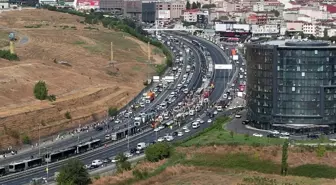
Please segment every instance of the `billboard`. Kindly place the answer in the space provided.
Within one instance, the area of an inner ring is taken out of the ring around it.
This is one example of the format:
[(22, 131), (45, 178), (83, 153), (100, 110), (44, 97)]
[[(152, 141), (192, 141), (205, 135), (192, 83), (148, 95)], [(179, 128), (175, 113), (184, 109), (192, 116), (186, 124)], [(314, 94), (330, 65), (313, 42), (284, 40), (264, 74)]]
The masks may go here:
[(161, 19), (170, 19), (170, 10), (158, 10), (158, 18)]
[(227, 23), (224, 23), (220, 24), (216, 24), (215, 27), (215, 31), (218, 32), (249, 32), (251, 29), (249, 24), (243, 24)]
[(215, 69), (232, 69), (232, 64), (215, 64)]
[(100, 8), (99, 7), (100, 0), (77, 0), (77, 5), (80, 6), (85, 6), (96, 7)]
[(205, 23), (205, 15), (201, 14), (198, 14), (197, 17), (197, 23)]

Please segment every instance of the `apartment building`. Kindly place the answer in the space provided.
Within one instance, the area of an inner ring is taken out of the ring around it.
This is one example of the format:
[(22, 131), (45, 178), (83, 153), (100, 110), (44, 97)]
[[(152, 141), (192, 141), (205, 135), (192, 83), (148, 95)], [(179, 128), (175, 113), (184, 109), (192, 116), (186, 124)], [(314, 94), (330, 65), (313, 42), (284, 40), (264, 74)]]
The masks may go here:
[(0, 0), (0, 9), (8, 9), (9, 7), (9, 0)]
[(100, 0), (100, 10), (104, 12), (121, 13), (123, 13), (124, 9), (124, 0)]
[[(183, 14), (183, 10), (185, 10), (185, 5), (186, 5), (184, 1), (171, 1), (159, 2), (159, 0), (156, 4), (156, 17), (159, 17), (159, 10), (166, 10), (169, 11), (169, 15), (170, 14), (169, 18), (164, 18), (164, 20), (176, 19), (180, 18)], [(164, 11), (160, 11), (162, 12)]]

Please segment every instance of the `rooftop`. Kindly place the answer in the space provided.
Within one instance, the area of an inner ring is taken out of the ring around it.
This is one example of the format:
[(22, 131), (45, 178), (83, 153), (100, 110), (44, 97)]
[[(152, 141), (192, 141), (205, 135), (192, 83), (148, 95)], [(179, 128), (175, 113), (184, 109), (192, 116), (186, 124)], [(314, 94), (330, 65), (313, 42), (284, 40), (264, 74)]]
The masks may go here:
[(293, 40), (273, 40), (261, 43), (259, 44), (266, 45), (276, 45), (280, 47), (304, 47), (304, 48), (308, 47), (312, 48), (325, 47), (329, 47), (336, 48), (336, 45), (331, 45), (331, 43), (327, 41), (313, 40), (297, 40), (291, 39)]

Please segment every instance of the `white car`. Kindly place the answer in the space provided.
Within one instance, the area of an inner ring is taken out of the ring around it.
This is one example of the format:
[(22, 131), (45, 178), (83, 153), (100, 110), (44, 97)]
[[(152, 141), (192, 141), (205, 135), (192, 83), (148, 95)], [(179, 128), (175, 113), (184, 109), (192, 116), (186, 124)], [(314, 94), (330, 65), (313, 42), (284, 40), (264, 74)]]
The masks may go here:
[(102, 165), (104, 163), (102, 161), (98, 159), (99, 160), (93, 160), (91, 164), (92, 167), (98, 167)]
[(289, 137), (287, 136), (279, 136), (280, 139), (289, 139)]
[(188, 133), (191, 131), (189, 129), (185, 129), (185, 132)]
[(280, 132), (276, 130), (271, 131), (272, 134), (277, 134), (275, 135), (280, 134)]
[(119, 161), (115, 158), (114, 158), (110, 161), (113, 163), (115, 163)]
[(186, 130), (189, 128), (187, 126), (182, 126), (184, 127), (181, 129)]
[(210, 123), (213, 121), (210, 119), (208, 119), (207, 122)]
[(161, 137), (157, 139), (157, 142), (163, 142), (165, 139), (162, 137)]
[(241, 115), (240, 114), (236, 114), (235, 117), (236, 118), (241, 118)]
[(254, 133), (253, 136), (258, 137), (263, 137), (263, 135), (258, 133)]
[(214, 111), (213, 114), (216, 115), (218, 114), (218, 111)]
[(281, 132), (280, 135), (284, 136), (288, 136), (291, 135), (287, 132)]
[(134, 155), (129, 152), (124, 152), (124, 156), (127, 158), (129, 158), (133, 156)]
[(172, 141), (174, 140), (174, 137), (172, 136), (165, 136), (166, 141), (169, 141), (167, 142)]
[(183, 132), (178, 132), (178, 136), (183, 136)]

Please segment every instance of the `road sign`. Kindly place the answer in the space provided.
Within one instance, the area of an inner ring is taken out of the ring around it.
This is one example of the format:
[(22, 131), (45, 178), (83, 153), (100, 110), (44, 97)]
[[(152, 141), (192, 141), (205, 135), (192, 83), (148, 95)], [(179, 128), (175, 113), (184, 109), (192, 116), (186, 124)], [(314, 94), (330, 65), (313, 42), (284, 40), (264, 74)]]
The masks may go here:
[(232, 64), (215, 64), (215, 69), (232, 69)]

